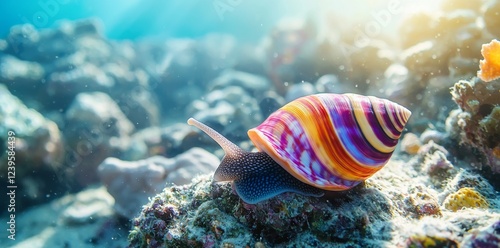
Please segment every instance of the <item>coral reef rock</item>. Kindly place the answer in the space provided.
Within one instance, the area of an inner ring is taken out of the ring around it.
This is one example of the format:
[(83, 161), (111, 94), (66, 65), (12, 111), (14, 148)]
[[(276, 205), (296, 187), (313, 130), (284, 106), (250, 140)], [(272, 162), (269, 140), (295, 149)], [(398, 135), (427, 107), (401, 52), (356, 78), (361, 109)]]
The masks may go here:
[[(482, 22), (493, 23), (498, 23), (498, 1), (479, 1), (464, 2), (445, 1), (436, 12), (424, 11), (419, 11), (405, 17), (400, 26), (399, 38), (403, 50), (400, 57), (405, 67), (409, 70), (408, 79), (404, 81), (403, 87), (391, 84), (381, 88), (388, 88), (390, 93), (389, 98), (407, 106), (415, 105), (411, 109), (414, 116), (421, 116), (418, 120), (414, 118), (410, 124), (420, 121), (427, 124), (430, 120), (439, 119), (453, 107), (453, 103), (449, 98), (449, 89), (458, 79), (471, 78), (477, 74), (477, 62), (481, 57), (479, 52), (482, 45), (489, 42), (493, 37), (483, 26)], [(487, 15), (480, 13), (489, 6)]]
[(500, 247), (500, 220), (481, 230), (475, 230), (472, 235), (470, 235), (466, 238), (462, 244), (462, 247), (482, 247), (489, 248)]
[(150, 74), (138, 63), (139, 57), (135, 51), (135, 44), (130, 42), (112, 42), (103, 37), (101, 24), (95, 18), (71, 22), (62, 20), (56, 28), (37, 30), (30, 24), (16, 26), (12, 27), (6, 41), (5, 55), (0, 55), (0, 82), (6, 84), (11, 91), (15, 91), (17, 96), (24, 100), (31, 100), (36, 99), (41, 107), (56, 110), (66, 110), (77, 94), (84, 92), (100, 91), (108, 94), (114, 99), (122, 110), (138, 129), (159, 124), (159, 111), (156, 96), (150, 87)]
[(43, 79), (45, 71), (43, 67), (39, 63), (27, 61), (20, 60), (13, 56), (5, 55), (0, 57), (0, 83), (6, 83), (14, 81), (19, 84), (23, 84), (24, 88), (30, 88), (35, 83), (42, 79)]
[(311, 95), (317, 93), (315, 88), (311, 83), (307, 82), (300, 82), (302, 83), (295, 84), (289, 87), (285, 97), (285, 102), (290, 102), (296, 99), (304, 96)]
[(480, 170), (483, 164), (488, 165), (492, 172), (496, 173), (500, 173), (500, 107), (498, 104), (500, 97), (500, 81), (494, 81), (487, 83), (474, 78), (470, 81), (461, 80), (454, 85), (451, 91), (453, 99), (459, 106), (461, 110), (450, 113), (449, 121), (447, 119), (447, 129), (450, 133), (451, 137), (456, 139), (462, 144), (471, 147), (480, 153), (481, 159), (476, 165)]
[(108, 158), (101, 163), (98, 168), (98, 173), (101, 181), (106, 187), (108, 191), (115, 199), (115, 208), (118, 213), (128, 218), (132, 218), (138, 214), (141, 206), (147, 202), (148, 198), (157, 194), (168, 184), (182, 185), (190, 183), (193, 178), (198, 175), (212, 173), (219, 164), (220, 160), (210, 153), (200, 148), (193, 148), (173, 158), (166, 158), (159, 156), (133, 162), (122, 161), (116, 158)]
[(409, 154), (413, 155), (417, 154), (419, 150), (422, 145), (422, 143), (417, 135), (412, 133), (406, 133), (403, 137), (401, 141), (401, 149), (405, 152)]
[[(269, 247), (412, 247), (416, 244), (428, 244), (429, 240), (439, 244), (460, 244), (466, 236), (474, 235), (468, 231), (484, 228), (500, 218), (499, 199), (490, 185), (481, 177), (462, 170), (450, 168), (451, 172), (442, 175), (442, 181), (447, 183), (441, 187), (435, 187), (428, 183), (427, 170), (421, 169), (424, 157), (442, 149), (435, 146), (417, 155), (421, 158), (413, 167), (402, 161), (391, 161), (381, 170), (363, 184), (349, 191), (341, 192), (329, 192), (322, 198), (308, 197), (292, 193), (285, 193), (271, 199), (251, 205), (244, 202), (235, 194), (229, 183), (212, 183), (212, 176), (202, 176), (194, 180), (192, 184), (181, 187), (177, 186), (165, 188), (163, 192), (151, 198), (149, 203), (144, 206), (140, 215), (133, 220), (133, 227), (129, 235), (130, 247), (251, 247), (263, 245)], [(487, 208), (466, 208), (454, 211), (441, 207), (445, 198), (465, 187), (472, 187), (491, 203)]]
[[(69, 194), (45, 204), (37, 206), (21, 213), (16, 213), (15, 224), (19, 231), (15, 235), (15, 241), (8, 239), (7, 235), (0, 236), (0, 242), (3, 247), (13, 247), (17, 248), (26, 247), (80, 247), (84, 248), (99, 247), (125, 247), (127, 242), (121, 237), (126, 236), (125, 227), (122, 220), (116, 218), (112, 207), (113, 199), (106, 191), (104, 187), (97, 187), (93, 186), (87, 188), (76, 194)], [(10, 220), (6, 218), (1, 218), (1, 223), (6, 223)]]
[(486, 5), (484, 9), (484, 15), (485, 25), (488, 31), (493, 35), (499, 38), (500, 34), (500, 30), (497, 28), (500, 24), (500, 19), (498, 18), (498, 14), (500, 11), (500, 2), (498, 1), (487, 1)]
[[(22, 176), (41, 166), (60, 166), (62, 157), (63, 147), (60, 131), (54, 122), (45, 118), (38, 112), (25, 106), (19, 99), (11, 94), (4, 85), (0, 85), (0, 115), (1, 119), (0, 128), (0, 138), (2, 141), (1, 145), (7, 145), (7, 139), (8, 131), (13, 131), (14, 133), (16, 158), (17, 162), (21, 163), (25, 162), (31, 165), (30, 168), (18, 168), (17, 172), (18, 176)], [(0, 170), (5, 173), (7, 165), (6, 154), (4, 153), (1, 158)]]
[(173, 157), (199, 144), (199, 139), (201, 135), (193, 130), (194, 129), (185, 123), (177, 123), (164, 127), (151, 127), (138, 131), (131, 136), (131, 145), (128, 150), (123, 153), (122, 159), (131, 161), (135, 160), (144, 159), (152, 156), (159, 155), (167, 157)]
[(213, 90), (230, 86), (237, 86), (241, 87), (246, 90), (250, 93), (255, 96), (260, 94), (270, 88), (270, 82), (266, 78), (248, 73), (239, 71), (227, 70), (222, 73), (209, 84), (209, 89)]
[[(18, 186), (18, 194), (26, 197), (18, 198), (19, 209), (23, 209), (25, 205), (29, 202), (33, 203), (46, 201), (45, 196), (48, 192), (59, 193), (65, 189), (57, 189), (60, 183), (65, 183), (69, 181), (68, 179), (60, 176), (63, 163), (64, 151), (63, 138), (56, 124), (52, 121), (47, 119), (38, 112), (25, 106), (17, 97), (13, 96), (5, 86), (0, 84), (0, 149), (2, 152), (0, 156), (0, 177), (2, 180), (1, 184), (4, 188), (7, 183), (8, 171), (13, 173), (13, 184)], [(48, 184), (45, 178), (58, 178), (52, 183)], [(7, 197), (2, 197), (0, 202), (7, 204)], [(10, 156), (7, 151), (14, 152)]]
[(150, 72), (154, 86), (159, 97), (161, 106), (172, 116), (182, 113), (181, 109), (200, 96), (205, 88), (207, 83), (216, 78), (223, 71), (230, 68), (234, 64), (237, 57), (236, 51), (235, 40), (231, 35), (219, 35), (211, 34), (198, 40), (190, 39), (171, 39), (160, 45), (145, 45), (146, 53), (154, 59), (148, 59), (144, 68)]
[(97, 166), (106, 158), (112, 156), (117, 156), (128, 147), (130, 143), (129, 136), (134, 129), (133, 125), (126, 117), (114, 101), (106, 94), (101, 92), (79, 93), (65, 114), (65, 121), (64, 134), (70, 151), (68, 152), (71, 156), (67, 156), (67, 161), (75, 171), (75, 176), (81, 185), (86, 185), (98, 181), (96, 170)]
[(241, 87), (235, 86), (231, 86), (218, 89), (210, 92), (204, 96), (203, 100), (194, 100), (188, 108), (188, 113), (193, 117), (220, 131), (220, 128), (224, 128), (220, 133), (230, 138), (233, 137), (239, 140), (246, 139), (246, 136), (236, 136), (238, 132), (235, 130), (248, 130), (260, 124), (263, 119), (257, 100)]

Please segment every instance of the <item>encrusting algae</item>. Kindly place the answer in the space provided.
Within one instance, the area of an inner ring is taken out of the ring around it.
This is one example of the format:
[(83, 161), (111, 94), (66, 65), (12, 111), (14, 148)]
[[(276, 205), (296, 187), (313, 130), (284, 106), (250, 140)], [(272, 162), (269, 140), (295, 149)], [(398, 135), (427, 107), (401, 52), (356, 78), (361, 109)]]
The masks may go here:
[(423, 247), (428, 248), (433, 248), (444, 247), (455, 248), (459, 247), (458, 243), (455, 241), (447, 238), (431, 236), (419, 235), (415, 235), (410, 237), (409, 237), (406, 242), (406, 246), (409, 248), (419, 248)]
[[(497, 203), (494, 190), (484, 178), (465, 170), (452, 168), (453, 173), (443, 173), (441, 181), (447, 182), (445, 186), (438, 188), (422, 182), (409, 180), (410, 176), (417, 176), (422, 179), (428, 171), (417, 169), (421, 166), (408, 166), (404, 161), (392, 161), (382, 170), (363, 184), (347, 192), (340, 192), (320, 198), (303, 196), (295, 193), (286, 193), (256, 204), (248, 204), (241, 200), (228, 183), (213, 183), (213, 177), (209, 175), (197, 177), (191, 185), (167, 187), (144, 206), (140, 215), (133, 220), (133, 226), (129, 236), (130, 247), (256, 247), (262, 244), (266, 247), (391, 247), (396, 244), (400, 247), (451, 247), (462, 242), (463, 238), (471, 235), (470, 231), (490, 225), (500, 216), (496, 209)], [(446, 200), (441, 200), (440, 195), (450, 194)], [(463, 211), (455, 211), (450, 208), (455, 205)], [(480, 206), (488, 206), (488, 209), (476, 207), (476, 203)], [(445, 201), (450, 201), (451, 205), (444, 205)], [(414, 162), (423, 164), (422, 159)]]
[(482, 81), (488, 82), (500, 78), (500, 42), (497, 40), (493, 40), (487, 44), (483, 44), (481, 52), (484, 58), (485, 59), (480, 61), (480, 71), (478, 71), (477, 75)]
[(456, 192), (451, 194), (445, 199), (444, 203), (444, 207), (455, 212), (464, 208), (487, 208), (489, 205), (488, 201), (478, 192), (474, 188), (464, 187)]

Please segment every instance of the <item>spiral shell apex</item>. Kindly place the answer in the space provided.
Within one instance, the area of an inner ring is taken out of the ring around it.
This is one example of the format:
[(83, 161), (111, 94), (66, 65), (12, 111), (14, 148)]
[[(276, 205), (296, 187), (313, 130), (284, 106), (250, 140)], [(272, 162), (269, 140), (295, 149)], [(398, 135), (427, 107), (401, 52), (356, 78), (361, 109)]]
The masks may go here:
[(289, 103), (269, 116), (261, 125), (248, 131), (248, 135), (256, 147), (261, 151), (265, 152), (287, 171), (302, 182), (321, 189), (338, 191), (351, 188), (368, 178), (383, 167), (389, 160), (397, 144), (403, 130), (411, 114), (409, 110), (397, 103), (371, 96), (363, 96), (355, 94), (318, 94), (300, 98)]

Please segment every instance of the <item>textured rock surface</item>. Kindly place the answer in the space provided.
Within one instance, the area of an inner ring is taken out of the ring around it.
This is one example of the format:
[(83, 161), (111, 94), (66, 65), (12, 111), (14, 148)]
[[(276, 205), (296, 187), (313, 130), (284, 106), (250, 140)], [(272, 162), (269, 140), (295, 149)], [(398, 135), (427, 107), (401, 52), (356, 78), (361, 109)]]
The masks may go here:
[(219, 89), (210, 92), (203, 97), (204, 101), (200, 100), (194, 100), (188, 108), (190, 116), (191, 116), (217, 129), (221, 129), (221, 133), (227, 137), (231, 138), (234, 137), (239, 140), (246, 139), (243, 132), (239, 134), (239, 130), (248, 130), (258, 125), (263, 119), (257, 100), (251, 97), (249, 93), (242, 88), (237, 86), (231, 86)]
[[(455, 106), (449, 98), (449, 89), (457, 80), (475, 76), (478, 68), (477, 62), (481, 57), (480, 50), (482, 44), (489, 42), (492, 38), (491, 34), (480, 26), (482, 21), (491, 20), (491, 16), (483, 15), (479, 9), (484, 9), (489, 1), (476, 1), (469, 3), (452, 3), (444, 1), (437, 12), (422, 11), (406, 16), (400, 26), (399, 38), (403, 49), (400, 56), (409, 72), (408, 79), (402, 84), (403, 88), (394, 87), (390, 84), (383, 87), (390, 89), (385, 96), (398, 101), (405, 106), (414, 105), (412, 111), (415, 116), (423, 116), (419, 119), (424, 127), (431, 119), (444, 119), (447, 112)], [(415, 118), (412, 122), (418, 122)]]
[(26, 61), (20, 60), (13, 56), (8, 55), (0, 56), (0, 83), (6, 83), (15, 81), (21, 84), (26, 88), (32, 87), (32, 84), (36, 83), (44, 77), (45, 72), (43, 67), (39, 64), (35, 62)]
[(463, 247), (500, 247), (500, 221), (497, 221), (491, 225), (480, 230), (476, 230), (473, 234), (466, 237), (463, 243)]
[[(25, 175), (30, 172), (34, 168), (42, 166), (60, 166), (62, 157), (63, 146), (60, 132), (55, 123), (47, 119), (36, 111), (27, 107), (16, 97), (11, 94), (4, 85), (0, 85), (0, 117), (1, 121), (0, 124), (1, 145), (7, 145), (7, 135), (8, 131), (14, 131), (16, 140), (16, 150), (18, 162), (23, 163), (31, 164), (31, 168), (19, 168), (17, 172), (21, 175)], [(6, 158), (6, 154), (2, 153), (0, 168), (4, 173), (7, 167)]]
[(138, 131), (131, 136), (131, 145), (128, 150), (124, 152), (121, 158), (130, 161), (142, 159), (152, 156), (159, 155), (167, 157), (173, 157), (199, 144), (199, 139), (201, 135), (193, 130), (194, 129), (185, 123), (178, 123), (164, 127), (151, 127)]
[(32, 25), (27, 24), (13, 27), (6, 40), (5, 55), (0, 55), (0, 82), (4, 83), (12, 90), (18, 91), (17, 95), (23, 100), (28, 99), (33, 100), (33, 91), (37, 91), (36, 98), (41, 106), (50, 109), (66, 109), (76, 95), (81, 92), (102, 91), (113, 97), (121, 108), (133, 122), (136, 127), (141, 128), (159, 124), (159, 110), (157, 106), (156, 96), (151, 92), (148, 83), (150, 75), (136, 63), (137, 57), (133, 44), (129, 42), (118, 43), (109, 41), (102, 36), (102, 28), (100, 22), (94, 19), (87, 19), (74, 22), (61, 22), (57, 28), (36, 30)]
[[(8, 174), (7, 171), (14, 172), (14, 184), (19, 186), (18, 194), (26, 196), (18, 200), (23, 210), (23, 204), (30, 205), (27, 203), (42, 202), (46, 200), (43, 196), (47, 194), (51, 189), (53, 193), (64, 191), (64, 189), (52, 189), (52, 186), (68, 183), (68, 178), (60, 177), (63, 163), (64, 150), (63, 139), (60, 131), (55, 123), (41, 115), (39, 112), (26, 106), (16, 97), (11, 94), (4, 85), (0, 85), (0, 151), (0, 175), (2, 187), (6, 187)], [(58, 180), (48, 185), (44, 177), (54, 178), (58, 178)], [(12, 167), (16, 170), (8, 169), (8, 160), (12, 160)], [(7, 204), (7, 197), (2, 197), (0, 202)], [(14, 155), (9, 156), (7, 151), (14, 151)], [(13, 141), (12, 145), (8, 144), (8, 140)], [(9, 135), (8, 131), (13, 131), (13, 135)], [(7, 150), (9, 145), (12, 149)]]
[(66, 162), (71, 164), (74, 169), (75, 176), (81, 185), (87, 185), (97, 181), (96, 167), (106, 158), (112, 156), (116, 156), (123, 151), (129, 146), (129, 136), (135, 127), (132, 124), (126, 117), (115, 102), (107, 94), (100, 92), (94, 92), (90, 93), (79, 93), (65, 114), (65, 124), (64, 133), (72, 156), (67, 158)]
[(147, 159), (131, 162), (123, 161), (116, 158), (108, 158), (101, 163), (98, 168), (98, 173), (101, 181), (106, 187), (108, 191), (115, 199), (115, 203), (114, 207), (119, 214), (130, 219), (136, 216), (139, 212), (141, 206), (147, 202), (148, 198), (160, 193), (164, 187), (171, 185), (182, 185), (190, 183), (193, 178), (198, 175), (213, 173), (221, 161), (212, 154), (200, 148), (193, 148), (173, 158), (167, 158), (159, 156), (151, 157)]
[(498, 37), (500, 36), (500, 32), (497, 28), (499, 24), (500, 26), (500, 21), (498, 17), (500, 10), (500, 2), (496, 1), (487, 1), (486, 8), (484, 8), (484, 13), (485, 25), (488, 31), (495, 36)]
[(222, 73), (209, 84), (209, 88), (212, 90), (220, 88), (224, 88), (230, 86), (238, 86), (246, 90), (255, 97), (265, 91), (270, 89), (270, 83), (266, 78), (256, 75), (244, 72), (231, 70), (227, 70)]
[[(4, 247), (74, 247), (125, 247), (126, 243), (124, 238), (127, 234), (123, 224), (114, 215), (112, 207), (113, 199), (106, 191), (104, 187), (90, 187), (76, 194), (70, 194), (46, 204), (38, 206), (27, 211), (20, 215), (16, 215), (16, 225), (17, 229), (15, 241), (8, 239), (6, 234), (0, 237), (0, 241)], [(5, 218), (0, 218), (2, 224), (9, 221)]]
[(285, 99), (286, 102), (290, 102), (298, 98), (309, 95), (317, 93), (315, 86), (308, 82), (300, 82), (302, 83), (295, 84), (290, 87), (289, 88), (286, 94)]
[(202, 95), (207, 83), (214, 79), (223, 71), (230, 68), (235, 64), (238, 57), (234, 36), (226, 35), (220, 35), (212, 34), (198, 40), (190, 39), (171, 39), (160, 45), (146, 46), (144, 47), (153, 59), (145, 62), (149, 63), (153, 62), (150, 67), (145, 67), (145, 70), (149, 70), (152, 78), (150, 85), (154, 86), (159, 97), (160, 103), (163, 107), (163, 111), (167, 112), (170, 116), (183, 117), (181, 109)]
[[(500, 217), (500, 198), (484, 178), (458, 168), (449, 168), (450, 172), (440, 175), (440, 184), (436, 185), (430, 182), (429, 172), (423, 168), (423, 158), (441, 148), (437, 147), (414, 157), (410, 164), (400, 161), (392, 161), (364, 184), (346, 192), (331, 192), (322, 198), (306, 197), (292, 193), (283, 194), (275, 198), (252, 205), (242, 202), (232, 190), (230, 184), (213, 184), (210, 176), (200, 177), (190, 185), (182, 187), (170, 187), (154, 197), (144, 206), (140, 216), (133, 221), (133, 228), (129, 236), (130, 244), (135, 247), (152, 247), (175, 246), (208, 247), (233, 246), (238, 247), (253, 246), (260, 241), (268, 247), (326, 247), (330, 246), (345, 247), (373, 247), (390, 246), (411, 247), (414, 243), (431, 239), (441, 240), (445, 243), (458, 244), (472, 233), (491, 224)], [(466, 207), (456, 212), (449, 210), (442, 205), (445, 197), (465, 187), (472, 187), (491, 202), (490, 209), (470, 208)]]
[(481, 156), (479, 163), (475, 163), (477, 168), (482, 169), (483, 164), (487, 165), (492, 172), (500, 174), (500, 108), (497, 101), (500, 97), (500, 81), (496, 80), (488, 83), (482, 82), (476, 78), (469, 81), (461, 80), (455, 84), (451, 91), (453, 99), (461, 109), (451, 113), (447, 125), (448, 131), (452, 137), (461, 143), (479, 152)]

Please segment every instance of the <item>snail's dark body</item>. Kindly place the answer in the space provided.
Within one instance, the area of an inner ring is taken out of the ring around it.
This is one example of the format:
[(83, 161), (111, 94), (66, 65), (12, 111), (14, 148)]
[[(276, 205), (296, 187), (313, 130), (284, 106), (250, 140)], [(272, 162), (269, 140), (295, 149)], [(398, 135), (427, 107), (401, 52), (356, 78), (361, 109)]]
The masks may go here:
[(279, 194), (286, 192), (293, 192), (311, 196), (322, 196), (324, 191), (304, 183), (294, 177), (273, 160), (270, 156), (263, 152), (241, 152), (234, 158), (227, 156), (225, 157), (215, 173), (214, 178), (217, 181), (233, 181), (237, 194), (246, 202), (252, 204), (265, 200)]

